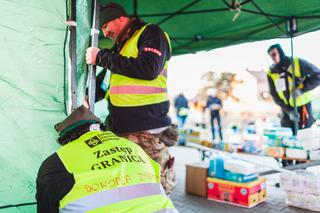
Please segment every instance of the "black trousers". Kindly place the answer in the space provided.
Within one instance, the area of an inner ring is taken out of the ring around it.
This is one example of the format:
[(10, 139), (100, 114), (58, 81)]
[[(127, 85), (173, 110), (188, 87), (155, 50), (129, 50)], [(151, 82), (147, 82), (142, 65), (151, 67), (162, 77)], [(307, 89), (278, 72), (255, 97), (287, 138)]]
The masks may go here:
[(211, 112), (210, 122), (211, 124), (211, 128), (213, 140), (215, 139), (215, 133), (214, 120), (217, 120), (218, 128), (220, 138), (221, 142), (223, 140), (222, 133), (221, 120), (219, 111), (217, 112)]

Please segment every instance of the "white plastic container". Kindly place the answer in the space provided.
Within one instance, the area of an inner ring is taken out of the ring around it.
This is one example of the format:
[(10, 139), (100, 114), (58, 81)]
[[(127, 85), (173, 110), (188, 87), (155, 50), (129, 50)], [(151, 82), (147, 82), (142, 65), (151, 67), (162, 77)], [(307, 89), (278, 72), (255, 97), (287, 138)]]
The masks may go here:
[(308, 157), (308, 152), (306, 150), (298, 149), (293, 149), (287, 148), (286, 151), (286, 157), (290, 158), (303, 159), (307, 159)]
[(224, 162), (224, 166), (225, 170), (227, 170), (231, 172), (239, 174), (248, 175), (255, 174), (256, 172), (256, 165), (246, 162), (239, 160), (227, 160)]

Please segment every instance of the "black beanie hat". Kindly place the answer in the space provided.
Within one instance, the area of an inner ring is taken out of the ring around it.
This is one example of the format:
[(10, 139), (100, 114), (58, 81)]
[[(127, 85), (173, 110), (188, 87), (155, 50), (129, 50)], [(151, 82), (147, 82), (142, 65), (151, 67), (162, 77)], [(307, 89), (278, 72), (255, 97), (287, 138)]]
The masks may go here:
[(110, 21), (118, 18), (122, 16), (126, 17), (128, 16), (127, 13), (124, 8), (120, 5), (116, 3), (110, 3), (104, 6), (101, 6), (100, 12), (99, 23), (99, 28), (101, 28), (104, 24), (109, 22)]

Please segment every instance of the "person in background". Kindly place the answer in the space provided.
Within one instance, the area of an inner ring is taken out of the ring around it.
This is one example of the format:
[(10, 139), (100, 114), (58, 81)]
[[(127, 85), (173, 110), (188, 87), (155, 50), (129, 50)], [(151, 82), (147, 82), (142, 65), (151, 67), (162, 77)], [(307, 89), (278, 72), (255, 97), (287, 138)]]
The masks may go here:
[(213, 141), (215, 141), (215, 129), (214, 120), (218, 121), (217, 122), (219, 135), (220, 139), (220, 143), (222, 143), (223, 139), (222, 133), (221, 120), (220, 111), (222, 108), (222, 101), (217, 96), (217, 90), (212, 88), (211, 88), (207, 90), (208, 99), (207, 97), (207, 99), (206, 108), (209, 109), (210, 113), (210, 122), (211, 126), (212, 136)]
[(188, 115), (189, 110), (188, 101), (186, 97), (185, 97), (183, 93), (180, 93), (176, 98), (174, 101), (174, 105), (176, 110), (176, 114), (178, 121), (178, 126), (181, 130), (182, 129), (185, 123), (186, 119)]
[[(290, 127), (294, 132), (294, 121), (298, 119), (298, 129), (307, 128), (311, 126), (314, 122), (312, 111), (311, 101), (315, 98), (317, 92), (316, 88), (320, 85), (320, 69), (306, 60), (299, 58), (295, 58), (293, 59), (296, 81), (295, 90), (293, 90), (292, 77), (293, 70), (291, 66), (291, 57), (286, 56), (279, 43), (268, 47), (268, 53), (273, 62), (268, 71), (267, 75), (271, 95), (276, 104), (281, 107), (282, 112), (281, 125), (283, 127)], [(296, 117), (294, 112), (293, 97), (293, 92), (296, 97), (296, 104), (298, 111), (298, 116)]]
[(176, 116), (178, 121), (179, 135), (179, 145), (185, 145), (185, 133), (183, 129), (185, 123), (189, 112), (188, 100), (187, 99), (182, 92), (175, 98), (174, 102), (174, 106), (176, 110)]

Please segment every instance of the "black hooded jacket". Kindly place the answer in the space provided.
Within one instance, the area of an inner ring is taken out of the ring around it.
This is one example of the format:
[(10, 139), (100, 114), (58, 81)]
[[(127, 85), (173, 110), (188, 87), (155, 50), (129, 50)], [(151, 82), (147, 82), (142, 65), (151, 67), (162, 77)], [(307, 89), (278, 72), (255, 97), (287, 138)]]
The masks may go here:
[[(301, 92), (305, 92), (313, 89), (320, 85), (320, 69), (314, 65), (307, 61), (299, 58), (299, 62), (301, 75), (301, 79), (296, 79), (296, 84), (303, 83), (304, 86)], [(291, 63), (291, 59), (285, 55), (280, 45), (273, 45), (268, 49), (268, 53), (272, 48), (277, 48), (279, 52), (281, 61), (277, 64), (273, 64), (270, 68), (271, 72), (274, 73), (284, 74), (283, 77), (285, 78), (286, 86), (285, 96), (288, 100), (291, 94), (288, 89), (289, 87), (288, 76), (292, 74), (287, 71)], [(294, 109), (290, 106), (285, 104), (282, 99), (278, 96), (273, 80), (268, 75), (268, 80), (270, 92), (276, 104), (280, 106), (283, 111), (288, 112), (292, 111)]]

